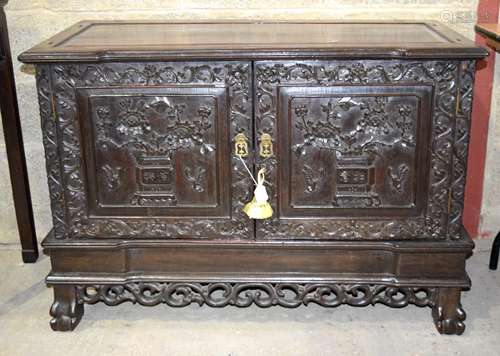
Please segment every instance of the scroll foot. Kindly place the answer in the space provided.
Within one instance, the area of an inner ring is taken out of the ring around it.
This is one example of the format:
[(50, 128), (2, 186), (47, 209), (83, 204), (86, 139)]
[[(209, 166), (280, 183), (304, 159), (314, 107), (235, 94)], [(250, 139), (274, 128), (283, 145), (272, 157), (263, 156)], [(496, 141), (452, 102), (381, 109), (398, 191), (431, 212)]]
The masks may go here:
[(84, 305), (78, 302), (76, 295), (76, 290), (75, 286), (69, 285), (54, 285), (54, 302), (51, 307), (50, 314), (53, 317), (50, 322), (51, 328), (55, 331), (72, 331), (79, 324), (84, 312)]
[(434, 306), (432, 310), (432, 314), (437, 330), (442, 334), (453, 334), (460, 335), (464, 332), (465, 328), (464, 322), (466, 318), (466, 313), (462, 308), (460, 303), (461, 289), (459, 288), (439, 288), (436, 298)]

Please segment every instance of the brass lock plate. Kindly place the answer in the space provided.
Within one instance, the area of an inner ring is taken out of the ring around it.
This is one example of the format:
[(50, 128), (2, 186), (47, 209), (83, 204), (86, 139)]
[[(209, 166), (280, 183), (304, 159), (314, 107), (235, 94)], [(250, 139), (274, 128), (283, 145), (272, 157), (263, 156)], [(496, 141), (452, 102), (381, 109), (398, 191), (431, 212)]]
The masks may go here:
[(234, 142), (235, 140), (235, 154), (240, 157), (248, 157), (249, 152), (248, 149), (248, 140), (244, 133), (240, 133), (235, 136)]
[(261, 158), (267, 158), (272, 157), (274, 153), (273, 150), (273, 145), (272, 138), (269, 134), (265, 133), (263, 133), (260, 138), (259, 153)]

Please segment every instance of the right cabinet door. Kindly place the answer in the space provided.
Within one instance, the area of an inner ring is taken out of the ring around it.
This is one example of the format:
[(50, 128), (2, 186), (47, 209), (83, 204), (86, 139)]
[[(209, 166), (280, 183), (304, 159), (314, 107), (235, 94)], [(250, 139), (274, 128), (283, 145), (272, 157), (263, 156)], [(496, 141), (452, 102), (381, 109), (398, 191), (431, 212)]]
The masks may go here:
[(255, 168), (265, 167), (270, 199), (276, 214), (270, 219), (257, 220), (257, 239), (411, 239), (444, 237), (448, 215), (450, 172), (453, 159), (453, 124), (455, 119), (457, 64), (444, 62), (344, 61), (308, 61), (304, 62), (257, 62), (255, 68), (256, 146), (263, 134), (269, 134), (273, 141), (275, 155), (268, 157), (258, 156)]

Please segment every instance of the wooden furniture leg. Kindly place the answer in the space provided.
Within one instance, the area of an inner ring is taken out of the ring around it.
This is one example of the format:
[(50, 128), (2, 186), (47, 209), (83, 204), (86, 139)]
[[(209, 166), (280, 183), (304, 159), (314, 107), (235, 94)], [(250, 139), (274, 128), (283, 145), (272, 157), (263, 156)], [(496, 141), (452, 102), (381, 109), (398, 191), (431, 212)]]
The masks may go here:
[(5, 13), (3, 7), (7, 4), (8, 0), (0, 0), (0, 96), (0, 106), (7, 154), (13, 193), (13, 197), (16, 214), (18, 229), (22, 247), (22, 258), (25, 263), (32, 263), (36, 261), (38, 257), (38, 251), (28, 178), (27, 170), (24, 151), (15, 84)]
[(489, 266), (490, 270), (496, 270), (498, 265), (499, 256), (500, 248), (500, 232), (499, 232), (496, 237), (493, 243), (490, 258)]
[(436, 297), (435, 304), (432, 311), (432, 315), (437, 329), (441, 334), (453, 334), (460, 335), (464, 332), (465, 328), (464, 322), (466, 317), (466, 313), (462, 308), (460, 301), (461, 295), (461, 288), (439, 288), (438, 293)]
[(75, 285), (54, 285), (54, 301), (50, 309), (50, 315), (53, 317), (50, 322), (51, 328), (55, 331), (72, 331), (79, 324), (84, 312), (84, 305), (77, 300)]

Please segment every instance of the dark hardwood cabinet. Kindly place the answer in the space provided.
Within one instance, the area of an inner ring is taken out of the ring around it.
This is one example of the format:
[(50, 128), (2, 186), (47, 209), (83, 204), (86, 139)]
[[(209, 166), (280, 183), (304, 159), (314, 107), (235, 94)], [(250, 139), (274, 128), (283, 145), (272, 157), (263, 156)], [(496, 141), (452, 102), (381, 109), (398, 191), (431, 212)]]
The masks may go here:
[[(464, 330), (465, 314), (460, 304), (461, 290), (471, 287), (464, 265), (474, 246), (462, 225), (462, 214), (475, 61), (485, 56), (486, 51), (437, 23), (248, 23), (82, 22), (22, 54), (20, 59), (37, 66), (37, 78), (54, 228), (42, 244), (53, 265), (46, 282), (54, 288), (55, 300), (50, 312), (53, 330), (72, 330), (82, 318), (84, 303), (102, 302), (112, 306), (126, 301), (148, 305), (186, 306), (192, 302), (216, 307), (257, 305), (294, 307), (313, 302), (330, 308), (342, 304), (361, 306), (380, 303), (394, 308), (413, 304), (430, 307), (439, 332), (460, 335)], [(255, 220), (247, 218), (242, 208), (253, 199), (254, 184), (251, 176), (265, 167), (265, 184), (274, 213), (269, 219)]]

